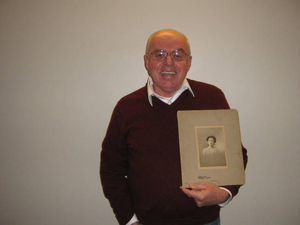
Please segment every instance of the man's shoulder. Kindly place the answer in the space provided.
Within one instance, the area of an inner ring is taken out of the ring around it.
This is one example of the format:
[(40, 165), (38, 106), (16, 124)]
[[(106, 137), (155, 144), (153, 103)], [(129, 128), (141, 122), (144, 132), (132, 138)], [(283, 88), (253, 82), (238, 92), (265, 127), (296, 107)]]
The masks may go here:
[(189, 79), (188, 80), (189, 84), (194, 93), (195, 97), (193, 98), (195, 102), (199, 103), (199, 107), (202, 109), (225, 109), (229, 108), (229, 106), (225, 96), (222, 90), (214, 85), (202, 82)]
[(187, 80), (193, 91), (197, 92), (198, 91), (209, 91), (207, 90), (213, 91), (222, 92), (222, 90), (214, 85), (207, 83), (199, 81), (193, 80), (188, 78)]
[(134, 104), (138, 102), (141, 102), (147, 100), (147, 91), (146, 86), (140, 88), (139, 89), (132, 92), (126, 95), (119, 100), (118, 104)]

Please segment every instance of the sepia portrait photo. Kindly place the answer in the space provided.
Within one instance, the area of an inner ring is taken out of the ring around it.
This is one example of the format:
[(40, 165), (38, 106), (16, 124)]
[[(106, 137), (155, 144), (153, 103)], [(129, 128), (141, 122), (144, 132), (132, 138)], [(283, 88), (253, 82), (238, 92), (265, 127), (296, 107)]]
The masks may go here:
[(182, 175), (182, 185), (188, 187), (190, 183), (203, 182), (210, 182), (219, 186), (230, 185), (239, 185), (245, 183), (245, 173), (243, 163), (243, 159), (239, 123), (238, 111), (234, 109), (229, 109), (225, 110), (202, 110), (178, 111), (178, 125), (179, 133), (180, 155)]
[(225, 143), (224, 126), (197, 126), (195, 128), (197, 144), (198, 165), (199, 169), (209, 167), (207, 168), (216, 167), (226, 167), (227, 165), (226, 145)]

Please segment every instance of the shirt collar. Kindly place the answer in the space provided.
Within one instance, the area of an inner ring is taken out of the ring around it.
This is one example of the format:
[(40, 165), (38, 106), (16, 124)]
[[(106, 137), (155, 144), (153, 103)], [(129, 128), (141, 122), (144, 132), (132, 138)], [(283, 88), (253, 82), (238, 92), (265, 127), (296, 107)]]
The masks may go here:
[(158, 98), (162, 101), (168, 104), (172, 104), (187, 88), (193, 96), (194, 98), (195, 96), (186, 78), (185, 78), (181, 87), (174, 95), (168, 98), (166, 97), (161, 96), (155, 93), (153, 89), (153, 81), (151, 77), (149, 76), (147, 83), (147, 87), (148, 99), (151, 106), (153, 106), (152, 97), (153, 96), (157, 97)]

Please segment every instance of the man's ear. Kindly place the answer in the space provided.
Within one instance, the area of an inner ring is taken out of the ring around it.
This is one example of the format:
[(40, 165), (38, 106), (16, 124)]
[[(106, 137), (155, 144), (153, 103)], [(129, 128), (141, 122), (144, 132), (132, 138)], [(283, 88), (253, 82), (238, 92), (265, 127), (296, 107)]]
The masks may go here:
[(192, 56), (187, 56), (189, 57), (188, 60), (188, 72), (191, 66), (192, 60)]
[(148, 70), (149, 64), (149, 59), (147, 54), (145, 54), (144, 57), (144, 64), (146, 69)]

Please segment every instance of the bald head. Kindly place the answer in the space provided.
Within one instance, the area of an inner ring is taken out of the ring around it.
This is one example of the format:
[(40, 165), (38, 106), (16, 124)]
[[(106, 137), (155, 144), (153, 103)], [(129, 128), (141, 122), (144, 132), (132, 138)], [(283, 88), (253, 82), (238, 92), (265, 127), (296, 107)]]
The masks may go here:
[(188, 38), (183, 34), (175, 30), (171, 29), (163, 29), (165, 30), (161, 30), (154, 33), (149, 37), (147, 42), (146, 49), (145, 53), (147, 54), (151, 53), (149, 51), (151, 47), (152, 41), (155, 37), (159, 37), (159, 36), (168, 34), (170, 35), (174, 35), (182, 37), (185, 41), (187, 45), (187, 52), (189, 56), (191, 54), (190, 45)]
[[(146, 53), (144, 57), (145, 66), (147, 70), (149, 75), (152, 79), (153, 83), (153, 89), (155, 93), (161, 96), (166, 97), (171, 97), (175, 92), (179, 90), (182, 85), (185, 78), (191, 66), (192, 56), (190, 56), (190, 50), (188, 40), (184, 35), (177, 31), (168, 29), (156, 32), (149, 37), (147, 45)], [(158, 59), (154, 57), (152, 53), (156, 52), (158, 51), (163, 51), (166, 57), (162, 59)], [(174, 54), (179, 51), (183, 52), (182, 59), (174, 58)]]

